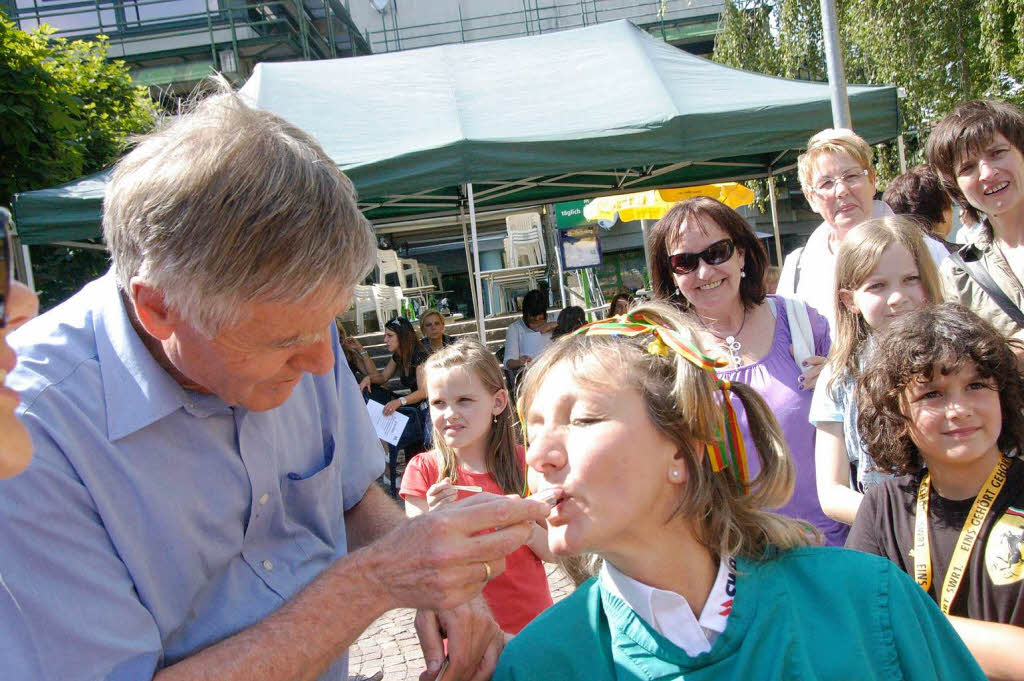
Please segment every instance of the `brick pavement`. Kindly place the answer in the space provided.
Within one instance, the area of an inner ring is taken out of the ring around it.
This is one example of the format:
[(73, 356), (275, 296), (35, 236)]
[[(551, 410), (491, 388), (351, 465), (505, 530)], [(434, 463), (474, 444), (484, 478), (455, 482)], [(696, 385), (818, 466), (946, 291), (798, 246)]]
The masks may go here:
[[(387, 613), (374, 622), (349, 650), (350, 668), (350, 681), (362, 681), (383, 670), (383, 681), (416, 681), (424, 668), (423, 659), (413, 626), (414, 610), (398, 609)], [(558, 601), (572, 591), (572, 582), (557, 566), (547, 565), (548, 579), (554, 601)]]

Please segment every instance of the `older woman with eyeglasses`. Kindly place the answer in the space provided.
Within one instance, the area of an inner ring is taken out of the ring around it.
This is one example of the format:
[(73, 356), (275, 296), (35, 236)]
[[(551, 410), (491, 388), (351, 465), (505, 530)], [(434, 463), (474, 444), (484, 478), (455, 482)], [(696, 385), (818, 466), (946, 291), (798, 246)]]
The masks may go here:
[[(814, 457), (815, 429), (808, 421), (813, 386), (831, 344), (827, 323), (817, 312), (797, 301), (792, 302), (806, 312), (814, 354), (805, 360), (806, 366), (798, 366), (790, 348), (794, 341), (785, 298), (766, 295), (763, 276), (768, 263), (766, 251), (744, 219), (732, 209), (712, 199), (699, 197), (675, 205), (653, 228), (650, 239), (652, 285), (656, 297), (669, 299), (691, 313), (730, 364), (719, 372), (720, 378), (744, 383), (757, 390), (774, 411), (792, 455), (797, 477), (792, 499), (778, 512), (811, 523), (821, 532), (827, 544), (842, 546), (849, 528), (827, 517), (819, 505), (816, 487)], [(748, 447), (754, 447), (744, 414), (740, 422)], [(758, 456), (748, 458), (755, 467)]]
[[(835, 257), (838, 247), (850, 230), (868, 219), (892, 215), (893, 211), (884, 202), (875, 200), (876, 177), (872, 162), (872, 150), (866, 141), (851, 130), (830, 128), (821, 131), (809, 139), (806, 152), (798, 158), (798, 175), (803, 193), (812, 209), (822, 217), (823, 221), (810, 236), (805, 246), (789, 254), (785, 260), (777, 289), (779, 295), (798, 298), (814, 308), (828, 319), (830, 329), (834, 330), (834, 279)], [(936, 239), (925, 239), (936, 265), (945, 258), (948, 250)]]

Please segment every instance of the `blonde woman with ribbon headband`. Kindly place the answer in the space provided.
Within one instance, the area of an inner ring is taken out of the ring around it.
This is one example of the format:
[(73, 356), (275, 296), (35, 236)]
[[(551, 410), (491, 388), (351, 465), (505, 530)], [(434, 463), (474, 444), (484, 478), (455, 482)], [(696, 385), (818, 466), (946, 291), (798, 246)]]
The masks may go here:
[(915, 579), (951, 621), (990, 679), (1024, 679), (1024, 463), (1016, 453), (1024, 450), (1024, 379), (1018, 371), (1010, 343), (992, 326), (961, 305), (947, 303), (910, 314), (894, 322), (880, 338), (859, 381), (860, 429), (869, 451), (879, 466), (901, 475), (869, 491), (861, 504), (847, 546), (886, 557)]
[[(548, 516), (548, 544), (556, 556), (593, 552), (605, 561), (600, 573), (546, 611), (508, 643), (496, 669), (494, 680), (729, 679), (984, 678), (953, 630), (924, 592), (887, 560), (841, 549), (812, 546), (814, 530), (792, 519), (763, 510), (783, 503), (792, 489), (793, 473), (779, 429), (764, 400), (747, 386), (720, 380), (713, 371), (719, 362), (709, 356), (683, 315), (663, 302), (637, 306), (629, 314), (590, 324), (553, 344), (526, 373), (518, 402), (527, 433), (528, 482), (532, 491), (555, 493), (557, 502)], [(734, 394), (745, 407), (755, 447), (745, 448), (728, 395)], [(760, 474), (749, 479), (747, 455), (760, 457)], [(914, 613), (896, 626), (892, 614)]]

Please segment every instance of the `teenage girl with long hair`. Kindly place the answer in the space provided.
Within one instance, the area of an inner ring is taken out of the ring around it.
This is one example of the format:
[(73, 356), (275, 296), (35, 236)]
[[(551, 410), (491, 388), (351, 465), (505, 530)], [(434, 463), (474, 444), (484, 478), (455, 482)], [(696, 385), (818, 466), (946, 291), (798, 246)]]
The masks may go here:
[(809, 419), (817, 428), (815, 455), (818, 495), (822, 508), (832, 519), (851, 525), (866, 491), (889, 476), (878, 470), (863, 445), (857, 430), (858, 406), (855, 396), (856, 381), (861, 371), (862, 358), (873, 334), (887, 327), (892, 320), (926, 304), (942, 302), (943, 294), (938, 272), (917, 223), (903, 215), (868, 220), (851, 231), (841, 244), (837, 253), (835, 301), (837, 335), (826, 365), (819, 379), (811, 404)]
[(410, 392), (384, 403), (383, 414), (388, 415), (398, 411), (409, 417), (397, 444), (388, 444), (390, 489), (393, 496), (397, 494), (397, 467), (399, 450), (406, 450), (407, 461), (411, 455), (407, 449), (429, 444), (429, 430), (426, 426), (426, 392), (422, 377), (422, 365), (428, 355), (418, 339), (411, 323), (405, 317), (398, 317), (387, 322), (384, 327), (385, 344), (392, 354), (384, 370), (374, 375), (366, 376), (359, 385), (364, 392), (369, 390), (371, 385), (384, 385), (397, 374), (401, 385)]
[[(515, 418), (501, 367), (494, 355), (475, 340), (461, 340), (434, 353), (425, 363), (424, 371), (434, 433), (435, 449), (419, 455), (410, 462), (404, 475), (400, 494), (406, 500), (406, 514), (413, 516), (440, 508), (459, 499), (480, 492), (499, 494), (522, 494), (525, 488), (524, 452), (515, 435)], [(506, 557), (506, 571), (487, 585), (483, 593), (498, 624), (506, 633), (515, 634), (552, 603), (550, 592), (542, 560), (551, 560), (545, 527), (536, 525), (529, 542)]]

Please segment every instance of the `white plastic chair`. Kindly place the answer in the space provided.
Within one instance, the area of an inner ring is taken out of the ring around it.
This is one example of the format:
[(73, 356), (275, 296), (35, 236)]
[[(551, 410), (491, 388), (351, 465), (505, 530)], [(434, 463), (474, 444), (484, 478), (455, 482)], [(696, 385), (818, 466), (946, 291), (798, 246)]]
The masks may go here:
[(506, 229), (510, 235), (515, 232), (529, 232), (535, 229), (539, 232), (541, 228), (541, 218), (539, 213), (535, 212), (530, 213), (514, 214), (506, 217)]
[(376, 310), (381, 330), (390, 319), (401, 315), (401, 288), (378, 284), (374, 284), (372, 287)]
[(377, 271), (377, 284), (385, 284), (387, 274), (395, 273), (400, 278), (400, 266), (396, 252), (392, 250), (387, 250), (377, 249), (376, 267)]
[(444, 290), (441, 276), (439, 271), (436, 266), (419, 263), (419, 269), (422, 286), (430, 285), (434, 285), (437, 291)]
[[(519, 267), (525, 265), (538, 265), (546, 263), (546, 255), (541, 231), (539, 226), (525, 231), (517, 231), (509, 232), (506, 249), (506, 255), (508, 267)], [(525, 263), (521, 262), (525, 259)]]
[(397, 258), (401, 269), (400, 285), (405, 288), (424, 287), (424, 282), (420, 272), (420, 267), (417, 260), (409, 258)]
[(378, 325), (382, 326), (383, 322), (381, 322), (372, 286), (355, 285), (354, 289), (353, 302), (356, 329), (358, 334), (362, 334), (365, 332), (364, 321), (364, 316), (366, 312), (372, 312), (378, 315)]

